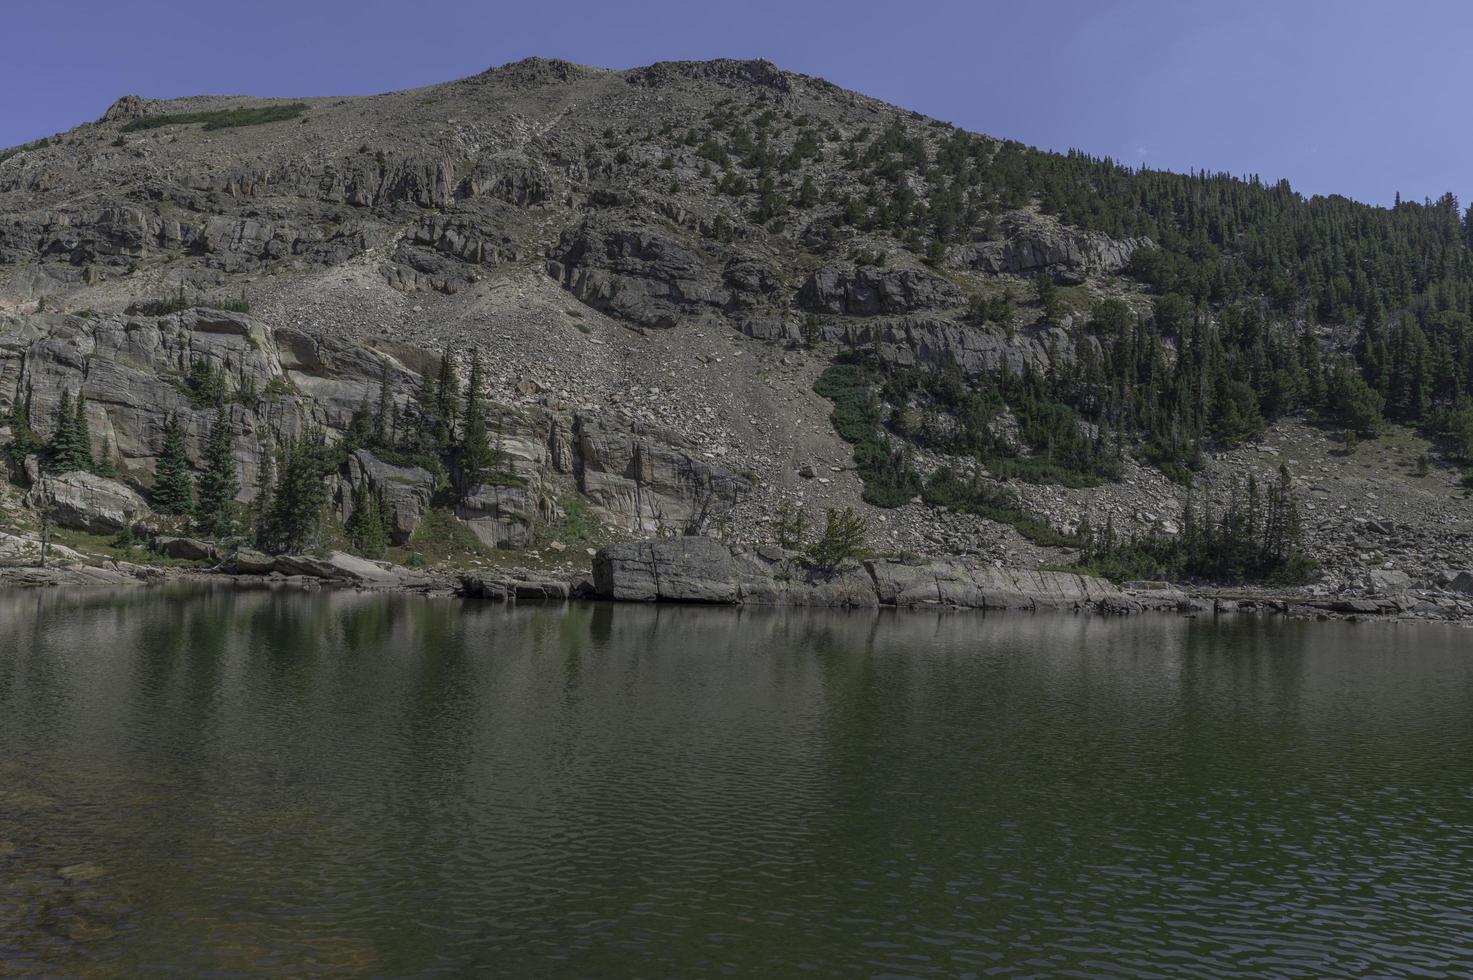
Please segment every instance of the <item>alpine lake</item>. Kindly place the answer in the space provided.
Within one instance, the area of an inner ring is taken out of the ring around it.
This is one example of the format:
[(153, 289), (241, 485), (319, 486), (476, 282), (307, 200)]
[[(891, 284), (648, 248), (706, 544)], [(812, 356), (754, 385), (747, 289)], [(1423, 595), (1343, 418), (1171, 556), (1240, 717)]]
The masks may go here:
[(194, 588), (0, 593), (0, 976), (502, 976), (513, 977), (1452, 976), (1473, 971), (1473, 633), (1457, 627), (1222, 617), (743, 609), (598, 603), (532, 606), (349, 593)]

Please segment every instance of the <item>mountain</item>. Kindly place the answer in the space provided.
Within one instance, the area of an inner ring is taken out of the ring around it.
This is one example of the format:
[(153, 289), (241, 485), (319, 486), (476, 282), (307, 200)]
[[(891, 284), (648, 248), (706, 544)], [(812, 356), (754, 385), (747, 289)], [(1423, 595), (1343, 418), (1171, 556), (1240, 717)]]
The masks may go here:
[[(337, 524), (349, 525), (368, 488), (384, 500), (394, 546), (411, 552), (427, 527), (507, 549), (685, 529), (769, 542), (798, 508), (816, 522), (828, 508), (858, 507), (874, 549), (967, 554), (1010, 564), (1085, 562), (1120, 576), (1155, 572), (1235, 579), (1286, 575), (1289, 550), (1347, 581), (1386, 563), (1423, 579), (1467, 561), (1469, 511), (1457, 469), (1473, 452), (1473, 271), (1468, 228), (1452, 198), (1382, 209), (1222, 175), (1136, 171), (1079, 154), (1058, 155), (974, 134), (759, 61), (672, 62), (619, 72), (531, 58), (443, 85), (367, 98), (118, 100), (97, 122), (0, 154), (0, 406), (8, 411), (17, 483), (44, 480), (45, 456), (25, 457), (55, 435), (62, 402), (82, 393), (94, 458), (135, 490), (151, 495), (171, 415), (181, 423), (189, 465), (201, 468), (217, 417), (231, 430), (243, 529), (269, 454), (324, 429), (321, 463)], [(490, 446), (472, 469), (440, 377), (443, 352), (465, 381), (474, 354)], [(1225, 555), (1227, 537), (1252, 538), (1248, 552)]]

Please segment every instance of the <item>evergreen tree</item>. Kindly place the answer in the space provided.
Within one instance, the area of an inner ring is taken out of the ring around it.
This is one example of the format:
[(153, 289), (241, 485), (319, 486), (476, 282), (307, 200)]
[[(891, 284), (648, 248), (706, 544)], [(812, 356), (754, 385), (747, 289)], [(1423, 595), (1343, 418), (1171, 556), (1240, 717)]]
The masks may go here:
[(381, 495), (372, 491), (365, 480), (354, 492), (351, 513), (345, 527), (356, 551), (366, 557), (375, 558), (382, 557), (388, 544), (389, 510)]
[(251, 505), (253, 513), (252, 530), (253, 538), (258, 548), (269, 548), (271, 521), (273, 514), (273, 503), (276, 486), (276, 449), (268, 439), (261, 439), (260, 462), (255, 485), (255, 495)]
[(91, 446), (92, 442), (84, 395), (79, 389), (74, 406), (75, 418), (72, 437), (74, 441), (76, 465), (72, 468), (91, 471), (94, 467), (94, 459)]
[(845, 560), (857, 556), (863, 548), (865, 539), (865, 527), (862, 519), (849, 506), (841, 510), (827, 509), (825, 527), (819, 536), (808, 548), (807, 556), (814, 565), (831, 571)]
[(226, 408), (222, 405), (217, 408), (216, 416), (207, 437), (202, 458), (202, 466), (198, 484), (197, 519), (200, 525), (211, 533), (220, 536), (228, 535), (233, 528), (235, 515), (235, 498), (240, 488), (234, 453), (233, 436)]
[(474, 488), (482, 483), (495, 464), (496, 455), (490, 443), (484, 408), (480, 395), (482, 366), (479, 352), (473, 351), (471, 355), (470, 372), (466, 392), (463, 431), (459, 455), (459, 469), (460, 491), (462, 498), (471, 493)]
[(316, 543), (328, 495), (326, 480), (330, 470), (325, 434), (319, 427), (311, 426), (299, 436), (289, 437), (283, 441), (278, 456), (276, 483), (269, 502), (261, 544), (264, 549), (275, 553), (296, 552), (307, 549)]
[(165, 418), (163, 446), (157, 465), (152, 495), (154, 507), (161, 512), (174, 515), (183, 515), (192, 511), (194, 502), (193, 478), (185, 447), (184, 430), (176, 414), (171, 413)]
[(117, 477), (117, 473), (112, 444), (110, 438), (104, 437), (101, 453), (95, 459), (92, 472), (101, 477), (112, 479)]
[(385, 359), (381, 364), (381, 373), (377, 405), (374, 415), (373, 435), (374, 443), (377, 447), (387, 448), (393, 445), (391, 429), (396, 408), (392, 401), (390, 392), (388, 363)]
[(76, 426), (77, 418), (69, 391), (63, 390), (54, 419), (53, 434), (48, 445), (49, 467), (58, 473), (89, 468), (90, 460), (83, 456)]
[(439, 371), (434, 390), (434, 407), (433, 424), (434, 440), (438, 451), (445, 452), (456, 445), (456, 426), (460, 395), (458, 377), (451, 354), (447, 351), (441, 358)]
[(31, 396), (29, 390), (23, 392), (18, 379), (15, 393), (5, 419), (5, 425), (11, 430), (11, 441), (7, 449), (12, 465), (18, 468), (22, 466), (26, 457), (39, 449), (39, 441), (30, 423)]

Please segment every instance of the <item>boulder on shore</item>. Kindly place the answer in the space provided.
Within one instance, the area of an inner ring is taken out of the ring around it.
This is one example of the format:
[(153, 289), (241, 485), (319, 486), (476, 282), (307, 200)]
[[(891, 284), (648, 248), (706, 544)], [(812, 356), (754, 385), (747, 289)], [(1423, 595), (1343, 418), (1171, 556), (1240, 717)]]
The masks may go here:
[(1411, 578), (1405, 571), (1386, 569), (1373, 569), (1365, 575), (1365, 586), (1368, 592), (1379, 595), (1393, 595), (1403, 593), (1410, 589), (1413, 583)]
[(150, 513), (149, 507), (138, 493), (117, 481), (79, 470), (59, 474), (42, 476), (27, 495), (26, 502), (34, 510), (48, 513), (53, 521), (63, 527), (97, 533), (111, 533), (132, 525)]
[(166, 557), (180, 560), (203, 561), (215, 560), (218, 556), (216, 548), (208, 542), (186, 537), (161, 536), (154, 539), (153, 544), (154, 550)]
[(332, 551), (324, 557), (309, 555), (280, 555), (273, 560), (273, 570), (284, 575), (386, 585), (396, 584), (400, 578), (390, 564), (377, 562), (338, 551)]

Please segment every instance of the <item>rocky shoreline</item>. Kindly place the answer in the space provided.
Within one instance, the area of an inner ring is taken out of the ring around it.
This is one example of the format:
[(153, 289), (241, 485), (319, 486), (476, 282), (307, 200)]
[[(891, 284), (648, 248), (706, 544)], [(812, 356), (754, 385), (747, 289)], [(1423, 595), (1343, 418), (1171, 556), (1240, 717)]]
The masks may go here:
[(1333, 593), (1318, 587), (1191, 587), (1162, 582), (1116, 583), (1070, 572), (1015, 569), (943, 558), (866, 558), (822, 569), (795, 553), (772, 546), (755, 548), (694, 536), (625, 542), (604, 547), (593, 557), (591, 573), (553, 573), (515, 568), (457, 571), (411, 569), (341, 553), (271, 556), (240, 550), (211, 566), (159, 565), (121, 561), (93, 564), (62, 547), (44, 569), (32, 563), (0, 565), (0, 588), (88, 587), (101, 588), (190, 584), (318, 590), (326, 588), (521, 603), (555, 603), (576, 600), (710, 605), (863, 609), (949, 609), (985, 612), (1068, 612), (1117, 617), (1152, 612), (1192, 616), (1252, 614), (1308, 619), (1435, 621), (1473, 625), (1473, 572), (1459, 573), (1443, 589), (1417, 589), (1393, 580)]

